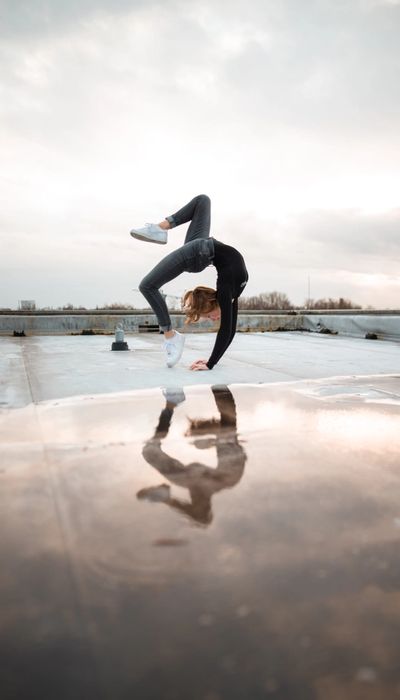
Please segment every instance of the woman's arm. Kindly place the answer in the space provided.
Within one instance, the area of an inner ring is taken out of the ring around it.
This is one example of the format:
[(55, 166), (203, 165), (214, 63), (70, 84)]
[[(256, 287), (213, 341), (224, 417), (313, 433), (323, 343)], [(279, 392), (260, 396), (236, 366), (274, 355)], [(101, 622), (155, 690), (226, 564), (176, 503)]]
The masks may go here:
[(236, 331), (237, 315), (237, 300), (232, 301), (232, 293), (229, 285), (224, 285), (217, 290), (217, 298), (221, 311), (221, 318), (220, 327), (216, 339), (213, 350), (209, 359), (206, 364), (209, 369), (212, 369), (215, 364), (219, 361), (232, 341)]
[(230, 339), (227, 346), (228, 348), (231, 343), (236, 333), (237, 324), (238, 308), (238, 300), (239, 299), (235, 298), (232, 303), (232, 327)]

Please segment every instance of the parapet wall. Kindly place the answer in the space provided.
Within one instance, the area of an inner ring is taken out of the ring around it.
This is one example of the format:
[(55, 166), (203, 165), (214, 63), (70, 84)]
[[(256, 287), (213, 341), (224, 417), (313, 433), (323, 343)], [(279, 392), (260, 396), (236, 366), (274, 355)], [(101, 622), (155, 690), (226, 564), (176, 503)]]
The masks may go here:
[(346, 315), (322, 314), (304, 315), (302, 323), (303, 325), (303, 330), (318, 332), (324, 332), (324, 329), (342, 335), (354, 337), (364, 337), (368, 334), (374, 334), (380, 339), (400, 341), (400, 315), (389, 315), (383, 314), (369, 315), (356, 314)]
[[(244, 332), (293, 331), (330, 332), (356, 337), (364, 337), (368, 333), (375, 333), (379, 339), (400, 340), (400, 311), (366, 311), (318, 312), (314, 311), (278, 312), (263, 312), (252, 311), (238, 313), (238, 330)], [(106, 313), (101, 311), (72, 313), (42, 312), (37, 311), (26, 313), (16, 312), (0, 313), (0, 335), (11, 335), (15, 332), (30, 335), (80, 334), (87, 332), (113, 334), (117, 325), (121, 323), (125, 333), (150, 332), (158, 332), (157, 320), (153, 314), (144, 312), (129, 313), (125, 312)], [(181, 312), (171, 313), (173, 325), (179, 329), (187, 328), (191, 332), (204, 332), (216, 329), (208, 321), (184, 326), (185, 317)]]

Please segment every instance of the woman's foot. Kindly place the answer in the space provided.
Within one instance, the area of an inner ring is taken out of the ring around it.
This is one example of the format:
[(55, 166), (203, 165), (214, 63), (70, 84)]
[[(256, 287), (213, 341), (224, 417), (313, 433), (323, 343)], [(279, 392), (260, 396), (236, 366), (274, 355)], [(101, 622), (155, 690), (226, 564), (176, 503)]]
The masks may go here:
[(167, 359), (166, 363), (169, 368), (173, 367), (179, 360), (181, 358), (184, 346), (185, 338), (183, 335), (175, 331), (172, 337), (167, 337), (164, 342), (164, 349), (166, 353)]
[(183, 389), (179, 387), (174, 388), (172, 387), (165, 387), (162, 392), (168, 404), (175, 407), (186, 400), (186, 398)]
[(148, 223), (143, 227), (139, 228), (135, 229), (135, 228), (130, 231), (130, 235), (135, 238), (141, 240), (149, 242), (153, 242), (159, 244), (166, 244), (168, 239), (167, 230), (161, 225), (156, 224), (152, 223)]
[(162, 485), (144, 488), (137, 492), (137, 498), (140, 500), (146, 500), (154, 502), (167, 502), (170, 498), (170, 486), (166, 484), (160, 484)]

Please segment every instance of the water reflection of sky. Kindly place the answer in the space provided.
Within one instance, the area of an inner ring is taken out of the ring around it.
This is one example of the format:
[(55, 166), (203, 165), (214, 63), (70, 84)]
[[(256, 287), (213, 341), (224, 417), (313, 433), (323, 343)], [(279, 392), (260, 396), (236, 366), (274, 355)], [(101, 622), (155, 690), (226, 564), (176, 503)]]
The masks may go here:
[[(206, 387), (185, 390), (184, 399), (175, 403), (159, 392), (39, 406), (34, 415), (41, 428), (45, 447), (23, 440), (32, 433), (28, 424), (20, 439), (11, 429), (18, 424), (18, 412), (5, 416), (1, 428), (8, 438), (5, 444), (1, 499), (2, 526), (0, 587), (4, 603), (0, 625), (0, 641), (7, 652), (3, 686), (23, 696), (25, 671), (39, 694), (56, 695), (68, 679), (71, 696), (99, 697), (194, 698), (228, 698), (393, 699), (399, 697), (400, 595), (400, 459), (400, 413), (398, 407), (359, 399), (337, 401), (284, 387), (232, 387), (219, 392)], [(221, 424), (224, 407), (229, 419)]]

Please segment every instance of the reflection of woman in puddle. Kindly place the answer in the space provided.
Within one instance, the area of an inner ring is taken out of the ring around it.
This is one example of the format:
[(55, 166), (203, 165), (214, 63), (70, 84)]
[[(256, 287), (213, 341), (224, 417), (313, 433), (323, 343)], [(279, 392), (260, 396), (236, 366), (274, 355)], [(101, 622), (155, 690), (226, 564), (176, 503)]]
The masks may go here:
[[(238, 440), (235, 403), (231, 391), (225, 386), (213, 386), (212, 391), (220, 415), (220, 419), (200, 420), (190, 420), (190, 425), (185, 435), (196, 438), (193, 444), (199, 449), (205, 449), (216, 446), (218, 464), (216, 468), (211, 468), (199, 462), (184, 465), (178, 460), (169, 456), (161, 448), (161, 440), (167, 436), (170, 426), (174, 410), (178, 404), (185, 400), (183, 392), (166, 392), (167, 403), (160, 415), (159, 422), (153, 437), (144, 444), (143, 455), (147, 462), (154, 467), (174, 485), (189, 489), (190, 501), (184, 501), (170, 496), (170, 485), (165, 484), (140, 490), (137, 494), (138, 498), (164, 503), (204, 526), (212, 521), (211, 497), (217, 492), (232, 487), (240, 481), (244, 470), (246, 455)], [(212, 434), (216, 437), (204, 437)]]

